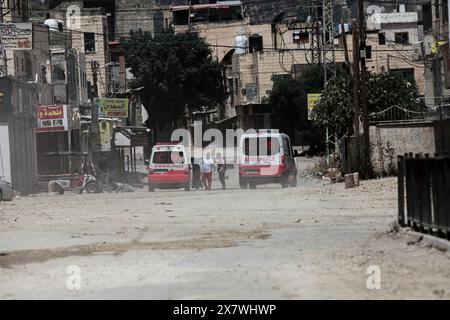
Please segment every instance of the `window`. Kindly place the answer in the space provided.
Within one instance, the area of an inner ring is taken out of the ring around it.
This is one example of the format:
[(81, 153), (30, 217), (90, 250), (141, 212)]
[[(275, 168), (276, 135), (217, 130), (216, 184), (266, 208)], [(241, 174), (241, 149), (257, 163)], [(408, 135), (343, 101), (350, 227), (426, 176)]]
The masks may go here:
[(278, 138), (272, 138), (268, 137), (266, 138), (245, 138), (244, 143), (244, 154), (248, 156), (268, 156), (275, 155), (280, 153), (280, 146)]
[(84, 41), (85, 53), (94, 52), (95, 52), (95, 35), (94, 33), (86, 32), (84, 34)]
[(283, 142), (283, 154), (289, 156), (293, 155), (291, 153), (291, 146), (289, 140), (286, 138), (282, 138)]
[(432, 9), (431, 2), (428, 3), (423, 5), (422, 4), (423, 20), (423, 28), (424, 32), (426, 32), (432, 30), (432, 23), (433, 19), (432, 14)]
[(366, 59), (368, 60), (372, 59), (372, 46), (366, 46)]
[(402, 32), (398, 33), (395, 33), (395, 43), (400, 44), (408, 44), (409, 42), (409, 36), (408, 32)]
[(384, 45), (386, 44), (386, 40), (385, 33), (378, 33), (378, 41), (379, 45)]
[(414, 81), (414, 69), (412, 68), (407, 68), (405, 69), (391, 69), (390, 72), (392, 74), (398, 75), (400, 77), (404, 80), (410, 82)]
[(178, 152), (172, 151), (156, 151), (153, 156), (152, 163), (157, 164), (184, 164), (184, 154), (182, 151)]

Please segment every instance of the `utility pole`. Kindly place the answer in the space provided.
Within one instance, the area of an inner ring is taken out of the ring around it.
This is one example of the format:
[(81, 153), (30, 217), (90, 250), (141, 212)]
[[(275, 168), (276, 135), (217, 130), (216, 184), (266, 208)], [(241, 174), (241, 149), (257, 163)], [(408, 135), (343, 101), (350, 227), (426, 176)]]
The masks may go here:
[(345, 61), (347, 68), (351, 69), (350, 64), (348, 50), (347, 39), (345, 29), (344, 19), (342, 17), (340, 18), (341, 34), (344, 49), (344, 53)]
[(363, 129), (363, 174), (367, 179), (369, 175), (370, 165), (370, 148), (369, 125), (367, 94), (367, 83), (366, 60), (366, 31), (365, 27), (364, 6), (364, 0), (358, 0), (358, 9), (359, 31), (359, 41), (360, 61), (361, 65), (360, 72), (360, 89), (362, 115)]
[[(94, 91), (94, 97), (91, 102), (91, 134), (92, 132), (91, 143), (93, 140), (93, 144), (94, 148), (93, 148), (89, 148), (89, 152), (91, 153), (93, 149), (97, 152), (98, 136), (98, 110), (97, 106), (98, 92), (98, 83), (97, 85), (98, 78), (97, 73), (98, 69), (98, 65), (97, 61), (93, 60), (91, 60), (91, 67), (93, 83)], [(92, 159), (92, 155), (93, 154), (89, 154), (90, 158)]]
[(192, 2), (193, 1), (189, 0), (189, 4), (188, 19), (188, 30), (190, 34), (192, 32), (191, 23), (191, 16), (192, 10), (191, 12), (192, 6)]
[(354, 110), (353, 127), (354, 135), (356, 138), (359, 137), (359, 90), (360, 81), (359, 76), (359, 60), (358, 37), (358, 28), (356, 22), (357, 21), (353, 21), (352, 26), (352, 34), (353, 64), (352, 68), (353, 86), (353, 112)]
[[(0, 34), (1, 54), (3, 62), (3, 66), (0, 66), (0, 68), (6, 77), (8, 76), (7, 65), (7, 60), (6, 51), (4, 47), (4, 43), (3, 42), (1, 28), (0, 30)], [(3, 8), (4, 1), (1, 1), (0, 4), (0, 23), (1, 25), (4, 21)]]
[(324, 81), (326, 86), (329, 79), (330, 78), (334, 77), (336, 73), (335, 56), (334, 44), (335, 32), (333, 20), (333, 0), (323, 0), (322, 5), (323, 36), (322, 47), (322, 59), (324, 71)]

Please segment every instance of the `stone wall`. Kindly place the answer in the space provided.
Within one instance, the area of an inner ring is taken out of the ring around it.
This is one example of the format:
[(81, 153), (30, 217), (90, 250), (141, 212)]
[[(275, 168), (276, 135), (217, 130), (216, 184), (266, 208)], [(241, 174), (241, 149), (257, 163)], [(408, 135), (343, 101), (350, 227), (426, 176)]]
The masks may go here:
[(375, 125), (370, 127), (371, 155), (371, 161), (373, 166), (374, 172), (378, 175), (395, 173), (397, 168), (397, 156), (407, 153), (417, 153), (430, 154), (432, 157), (436, 151), (434, 122), (424, 122), (422, 123), (384, 124)]

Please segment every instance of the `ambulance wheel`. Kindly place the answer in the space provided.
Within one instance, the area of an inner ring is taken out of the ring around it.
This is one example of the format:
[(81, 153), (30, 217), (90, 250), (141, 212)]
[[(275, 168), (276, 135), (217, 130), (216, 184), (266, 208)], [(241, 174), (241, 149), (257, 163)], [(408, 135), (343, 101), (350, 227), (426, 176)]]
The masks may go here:
[(155, 190), (155, 189), (154, 185), (153, 185), (149, 183), (148, 186), (148, 191), (150, 192), (154, 192)]
[(186, 191), (190, 191), (191, 189), (191, 188), (190, 184), (187, 184), (184, 189)]

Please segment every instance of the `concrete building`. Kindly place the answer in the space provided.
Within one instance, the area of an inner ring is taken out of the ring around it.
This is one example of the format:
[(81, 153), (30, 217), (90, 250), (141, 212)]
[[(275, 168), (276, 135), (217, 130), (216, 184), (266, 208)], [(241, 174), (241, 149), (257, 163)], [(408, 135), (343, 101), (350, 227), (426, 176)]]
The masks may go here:
[(4, 51), (4, 59), (2, 59), (2, 77), (0, 81), (0, 144), (1, 172), (2, 178), (12, 182), (15, 189), (22, 193), (27, 194), (35, 192), (37, 187), (37, 153), (35, 132), (37, 124), (36, 109), (40, 104), (52, 103), (53, 95), (53, 88), (49, 80), (51, 71), (50, 64), (49, 31), (46, 25), (35, 23), (27, 22), (27, 11), (23, 1), (3, 2), (3, 12), (7, 13), (4, 17), (4, 21), (0, 29), (2, 36)]
[[(385, 42), (390, 43), (403, 44), (407, 45), (415, 43), (419, 41), (421, 37), (418, 27), (418, 12), (405, 12), (374, 13), (367, 16), (367, 30), (376, 30), (380, 31), (380, 36), (384, 36)], [(402, 10), (406, 10), (406, 8), (402, 6)]]
[(449, 22), (448, 1), (438, 0), (433, 2), (429, 1), (422, 5), (423, 19), (423, 27), (424, 37), (420, 47), (417, 48), (417, 56), (426, 62), (425, 78), (426, 82), (425, 91), (426, 89), (425, 101), (427, 105), (433, 108), (443, 105), (448, 105), (450, 102), (450, 60), (449, 37)]
[(139, 0), (117, 0), (115, 4), (115, 32), (116, 30), (115, 40), (120, 40), (121, 37), (125, 37), (129, 34), (131, 30), (140, 30), (154, 34), (160, 33), (164, 30), (169, 28), (171, 20), (171, 16), (168, 5), (164, 5), (157, 3), (160, 1), (149, 1), (143, 2)]
[(26, 82), (9, 78), (0, 78), (0, 161), (0, 174), (1, 178), (11, 183), (16, 190), (24, 194), (29, 194), (36, 191), (37, 181), (37, 164), (36, 153), (35, 132), (36, 122), (35, 109), (38, 103), (38, 94), (35, 86)]

